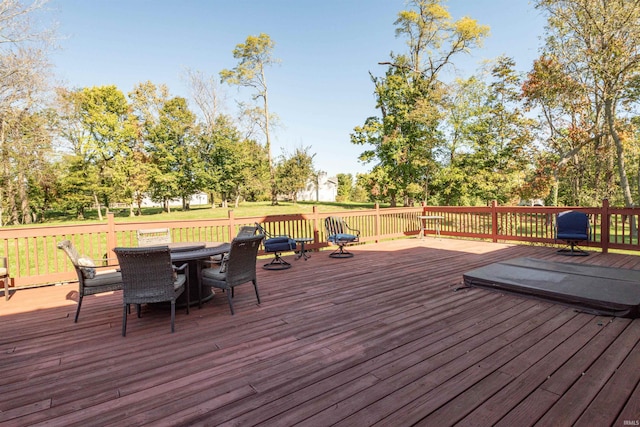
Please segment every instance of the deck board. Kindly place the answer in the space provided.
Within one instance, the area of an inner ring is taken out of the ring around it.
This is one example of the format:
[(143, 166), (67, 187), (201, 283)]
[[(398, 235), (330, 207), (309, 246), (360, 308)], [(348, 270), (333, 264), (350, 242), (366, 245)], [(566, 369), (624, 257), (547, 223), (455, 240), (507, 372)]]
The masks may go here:
[(293, 267), (285, 271), (257, 270), (262, 303), (258, 306), (250, 284), (237, 288), (234, 303), (237, 314), (231, 317), (225, 295), (217, 295), (201, 309), (176, 310), (176, 333), (170, 334), (168, 311), (144, 308), (141, 320), (131, 313), (126, 338), (120, 337), (122, 308), (120, 292), (85, 297), (79, 323), (73, 323), (77, 296), (75, 284), (20, 290), (0, 304), (3, 332), (0, 338), (0, 390), (0, 426), (147, 425), (159, 426), (262, 425), (356, 426), (377, 425), (568, 425), (597, 419), (599, 425), (617, 425), (640, 419), (640, 319), (613, 318), (581, 313), (559, 304), (463, 286), (462, 273), (492, 263), (520, 257), (640, 269), (640, 256), (596, 253), (579, 259), (567, 259), (548, 247), (504, 244), (441, 238), (398, 240), (352, 247), (353, 259), (330, 259), (327, 252), (314, 252), (308, 261), (292, 260)]

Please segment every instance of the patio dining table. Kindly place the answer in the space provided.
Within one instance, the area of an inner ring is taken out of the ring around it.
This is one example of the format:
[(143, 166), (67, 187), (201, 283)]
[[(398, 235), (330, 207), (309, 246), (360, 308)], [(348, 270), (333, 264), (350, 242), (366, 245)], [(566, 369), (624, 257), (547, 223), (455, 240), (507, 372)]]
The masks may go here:
[[(174, 264), (186, 262), (189, 264), (189, 288), (191, 297), (190, 306), (198, 303), (197, 298), (199, 285), (197, 270), (199, 260), (209, 259), (210, 257), (227, 253), (230, 249), (230, 243), (218, 242), (177, 242), (167, 244), (171, 253), (171, 259)], [(208, 286), (202, 289), (203, 295), (203, 301), (207, 301), (214, 297), (214, 291)], [(176, 300), (176, 305), (180, 307), (186, 306), (187, 301), (185, 292)]]

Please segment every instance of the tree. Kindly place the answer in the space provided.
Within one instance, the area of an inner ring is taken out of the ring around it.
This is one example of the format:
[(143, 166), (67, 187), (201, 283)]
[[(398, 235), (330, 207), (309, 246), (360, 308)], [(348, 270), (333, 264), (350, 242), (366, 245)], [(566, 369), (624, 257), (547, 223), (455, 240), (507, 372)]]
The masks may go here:
[(213, 76), (205, 76), (202, 72), (188, 69), (186, 75), (191, 92), (192, 98), (201, 111), (204, 125), (204, 132), (211, 134), (216, 126), (216, 120), (220, 114), (220, 102), (219, 89)]
[(337, 191), (336, 201), (343, 202), (351, 200), (351, 196), (354, 188), (354, 180), (352, 174), (337, 173), (338, 186)]
[(310, 147), (300, 147), (296, 149), (292, 155), (283, 154), (276, 168), (276, 173), (279, 193), (286, 194), (295, 203), (297, 203), (297, 193), (305, 189), (314, 175), (313, 160), (313, 155), (308, 154)]
[[(152, 163), (153, 159), (150, 153), (152, 148), (151, 139), (151, 134), (159, 124), (161, 110), (170, 98), (168, 86), (162, 84), (156, 85), (149, 81), (147, 81), (136, 85), (128, 95), (133, 118), (136, 128), (136, 137), (133, 141), (127, 158), (128, 172), (129, 186), (127, 194), (137, 206), (138, 215), (142, 213), (141, 206), (143, 199), (150, 195), (152, 174), (157, 170)], [(134, 215), (132, 207), (130, 215)]]
[(453, 57), (479, 45), (488, 32), (488, 27), (478, 25), (476, 21), (467, 17), (454, 22), (446, 9), (439, 0), (413, 0), (408, 3), (414, 8), (400, 12), (395, 23), (397, 37), (407, 37), (408, 53), (397, 55), (392, 53), (390, 61), (380, 63), (388, 66), (385, 78), (377, 78), (371, 75), (381, 116), (367, 119), (363, 127), (356, 127), (350, 141), (355, 144), (374, 146), (371, 150), (365, 151), (360, 158), (364, 163), (378, 161), (370, 178), (379, 181), (370, 188), (377, 189), (378, 195), (386, 195), (393, 206), (400, 197), (405, 205), (412, 205), (415, 199), (420, 197), (427, 198), (429, 193), (429, 184), (437, 168), (433, 153), (443, 141), (437, 127), (442, 116), (439, 110), (445, 91), (445, 86), (439, 79), (440, 72), (446, 67), (451, 65)]
[(11, 223), (32, 222), (33, 216), (29, 186), (39, 181), (38, 174), (46, 168), (42, 167), (45, 158), (50, 156), (52, 138), (48, 121), (50, 116), (44, 112), (46, 105), (47, 78), (49, 77), (49, 66), (46, 56), (53, 34), (52, 30), (36, 28), (32, 24), (32, 18), (45, 4), (46, 0), (37, 0), (30, 2), (23, 2), (16, 0), (1, 0), (0, 5), (0, 165), (0, 225), (4, 224), (2, 219), (7, 211)]
[[(456, 195), (464, 198), (465, 203), (486, 205), (494, 199), (501, 203), (518, 203), (526, 172), (532, 162), (533, 140), (533, 121), (525, 116), (524, 112), (519, 108), (520, 79), (514, 69), (515, 63), (510, 58), (499, 57), (491, 69), (492, 81), (487, 85), (472, 79), (469, 85), (462, 85), (461, 90), (469, 90), (468, 94), (463, 94), (456, 99), (454, 110), (454, 130), (462, 146), (459, 152), (450, 154), (451, 176), (456, 177), (450, 182), (444, 184), (443, 191), (454, 188), (461, 182), (464, 189)], [(457, 105), (463, 105), (460, 109), (456, 115)]]
[(71, 154), (65, 154), (62, 158), (60, 170), (62, 172), (59, 178), (59, 198), (53, 203), (54, 207), (64, 211), (69, 210), (74, 211), (78, 219), (84, 219), (85, 210), (91, 207), (95, 202), (95, 195), (100, 187), (99, 176), (96, 164), (87, 163), (85, 156)]
[(268, 89), (265, 68), (277, 62), (272, 55), (275, 44), (267, 34), (262, 33), (258, 36), (249, 36), (244, 43), (238, 44), (232, 54), (239, 62), (237, 66), (231, 70), (225, 69), (220, 72), (221, 80), (227, 83), (255, 89), (254, 100), (262, 99), (262, 105), (253, 109), (249, 109), (249, 113), (255, 118), (265, 137), (265, 145), (268, 156), (270, 175), (272, 205), (277, 203), (277, 187), (275, 169), (271, 151), (270, 118), (268, 99)]
[(136, 137), (136, 129), (133, 119), (130, 115), (130, 107), (123, 93), (113, 85), (67, 91), (58, 90), (61, 116), (61, 131), (71, 144), (74, 153), (83, 158), (86, 166), (84, 173), (97, 173), (96, 185), (92, 187), (94, 202), (98, 209), (99, 217), (102, 218), (100, 204), (108, 207), (111, 200), (118, 200), (130, 192), (128, 186), (128, 174), (132, 167), (123, 160), (127, 159), (131, 160), (132, 147)]
[(256, 193), (261, 193), (266, 190), (264, 183), (268, 182), (269, 174), (265, 168), (267, 156), (263, 148), (253, 141), (244, 139), (228, 117), (219, 114), (216, 119), (211, 133), (201, 134), (198, 152), (200, 157), (203, 161), (203, 186), (209, 193), (213, 206), (214, 204), (214, 194), (219, 194), (222, 200), (222, 205), (226, 208), (228, 200), (234, 198), (236, 208), (241, 198), (253, 198)]
[(52, 156), (50, 124), (50, 116), (45, 112), (33, 112), (29, 109), (7, 110), (1, 119), (2, 123), (1, 136), (3, 150), (1, 155), (8, 163), (2, 165), (5, 172), (2, 184), (5, 194), (2, 205), (7, 217), (7, 222), (14, 224), (27, 224), (36, 220), (36, 212), (40, 210), (35, 204), (36, 200), (33, 196), (38, 192), (37, 185), (47, 180), (48, 160)]
[(202, 181), (201, 172), (201, 160), (197, 152), (197, 132), (194, 113), (189, 110), (186, 99), (179, 97), (175, 97), (166, 101), (159, 112), (158, 123), (150, 129), (148, 150), (151, 156), (152, 170), (150, 181), (151, 198), (164, 202), (165, 210), (169, 211), (169, 201), (174, 198), (182, 198), (183, 209), (189, 209), (188, 200), (200, 189)]
[(586, 128), (588, 132), (582, 139), (583, 146), (590, 143), (597, 144), (602, 141), (601, 131), (613, 140), (616, 154), (616, 163), (620, 188), (625, 206), (630, 207), (634, 205), (630, 183), (628, 178), (626, 153), (629, 143), (626, 129), (630, 123), (624, 116), (633, 101), (637, 101), (636, 84), (640, 76), (640, 1), (559, 0), (537, 0), (537, 6), (548, 13), (548, 29), (549, 35), (545, 49), (552, 60), (556, 62), (559, 69), (567, 76), (578, 75), (585, 80), (585, 87), (592, 91), (590, 101), (594, 106), (592, 111), (597, 113), (591, 117), (593, 125)]

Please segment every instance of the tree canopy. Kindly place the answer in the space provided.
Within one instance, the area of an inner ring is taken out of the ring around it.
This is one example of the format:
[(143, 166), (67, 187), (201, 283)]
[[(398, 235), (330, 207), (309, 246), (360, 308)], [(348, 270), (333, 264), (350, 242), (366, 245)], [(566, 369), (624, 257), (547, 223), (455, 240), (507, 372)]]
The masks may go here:
[[(516, 204), (539, 198), (552, 205), (594, 205), (607, 197), (612, 205), (636, 206), (640, 201), (640, 117), (637, 112), (640, 93), (640, 0), (535, 0), (535, 5), (549, 21), (539, 57), (521, 73), (512, 58), (503, 55), (488, 61), (471, 75), (452, 77), (458, 60), (482, 45), (490, 29), (468, 16), (453, 20), (443, 0), (409, 0), (394, 21), (395, 36), (405, 42), (401, 52), (380, 53), (380, 60), (363, 79), (370, 79), (377, 113), (353, 127), (349, 143), (363, 147), (359, 159), (371, 168), (366, 174), (338, 173), (339, 200), (364, 200), (411, 206), (417, 203), (457, 205)], [(173, 94), (166, 85), (143, 80), (127, 92), (113, 85), (73, 88), (53, 87), (47, 60), (52, 32), (31, 27), (30, 15), (43, 7), (46, 0), (0, 0), (0, 224), (21, 224), (44, 220), (47, 210), (65, 210), (81, 218), (87, 209), (97, 208), (99, 213), (115, 203), (129, 205), (130, 215), (140, 214), (143, 200), (150, 198), (168, 210), (173, 199), (182, 201), (182, 209), (188, 209), (192, 194), (207, 192), (212, 207), (257, 200), (297, 199), (297, 193), (319, 179), (310, 146), (272, 157), (274, 115), (270, 110), (266, 70), (279, 61), (274, 57), (275, 43), (267, 33), (248, 37), (230, 52), (238, 64), (230, 69), (186, 72), (192, 98)], [(240, 102), (238, 118), (220, 107), (216, 75), (225, 83), (249, 90), (251, 102)]]

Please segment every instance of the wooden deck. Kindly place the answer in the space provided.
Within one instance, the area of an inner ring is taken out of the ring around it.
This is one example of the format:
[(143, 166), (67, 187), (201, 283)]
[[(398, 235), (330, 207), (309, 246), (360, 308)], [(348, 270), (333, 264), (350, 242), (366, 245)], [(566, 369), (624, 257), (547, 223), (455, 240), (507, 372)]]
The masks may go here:
[(8, 302), (0, 299), (0, 425), (22, 426), (153, 425), (271, 425), (346, 426), (541, 425), (637, 425), (640, 418), (640, 320), (593, 316), (556, 304), (479, 289), (459, 289), (464, 271), (501, 260), (523, 256), (640, 269), (640, 256), (612, 254), (570, 258), (558, 256), (553, 248), (509, 245), (429, 237), (353, 247), (354, 259), (330, 259), (327, 252), (314, 253), (308, 261), (290, 259), (294, 266), (287, 271), (258, 271), (262, 303), (258, 307), (250, 284), (235, 289), (236, 316), (231, 316), (224, 296), (218, 295), (201, 309), (177, 313), (175, 334), (170, 333), (169, 312), (144, 308), (141, 320), (131, 313), (126, 338), (121, 337), (121, 293), (86, 297), (78, 324), (73, 324), (76, 286), (69, 285), (17, 291)]

